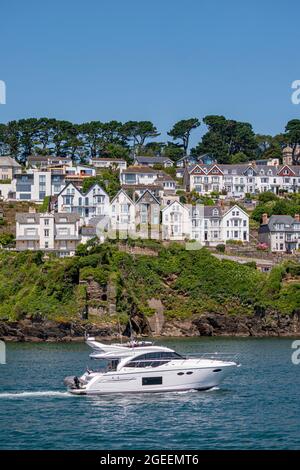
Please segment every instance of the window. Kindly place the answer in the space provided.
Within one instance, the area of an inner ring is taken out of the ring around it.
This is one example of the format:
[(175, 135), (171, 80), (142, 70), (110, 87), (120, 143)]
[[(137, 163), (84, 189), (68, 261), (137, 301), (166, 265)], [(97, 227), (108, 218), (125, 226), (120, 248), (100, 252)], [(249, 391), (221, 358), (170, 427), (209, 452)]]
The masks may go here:
[(32, 236), (36, 235), (36, 229), (34, 228), (29, 228), (25, 229), (25, 235), (28, 236)]
[(44, 225), (48, 226), (49, 224), (49, 219), (44, 219)]
[(49, 242), (47, 241), (45, 241), (45, 248), (49, 248)]
[(129, 212), (129, 205), (127, 204), (121, 204), (121, 213), (126, 214), (130, 213)]
[(162, 383), (162, 377), (143, 377), (142, 380), (142, 385), (161, 385)]
[(31, 190), (31, 185), (29, 184), (23, 184), (17, 183), (16, 187), (16, 191), (19, 192), (30, 192)]
[(64, 205), (72, 205), (73, 203), (73, 197), (71, 196), (63, 196), (64, 201)]
[(234, 238), (238, 238), (238, 231), (234, 231)]
[(131, 361), (124, 367), (137, 367), (142, 368), (151, 366), (152, 367), (156, 367), (166, 363), (172, 360), (183, 359), (183, 357), (178, 354), (174, 352), (155, 352), (151, 353), (147, 353), (136, 357)]
[(62, 236), (66, 236), (69, 235), (69, 229), (67, 228), (59, 228), (58, 230), (58, 234)]
[(45, 237), (49, 237), (49, 229), (45, 229), (44, 231), (44, 235)]

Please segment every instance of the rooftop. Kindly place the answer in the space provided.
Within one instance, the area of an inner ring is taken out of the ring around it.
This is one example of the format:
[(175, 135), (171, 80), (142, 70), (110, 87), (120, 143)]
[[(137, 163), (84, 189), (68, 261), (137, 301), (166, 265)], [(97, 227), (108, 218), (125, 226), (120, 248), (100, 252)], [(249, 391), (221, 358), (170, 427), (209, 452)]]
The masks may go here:
[(169, 161), (173, 163), (171, 159), (167, 157), (155, 156), (153, 157), (149, 156), (136, 156), (135, 159), (138, 163), (149, 163), (158, 164), (162, 163), (162, 164), (168, 161)]
[(6, 167), (6, 166), (10, 167), (14, 167), (21, 168), (21, 166), (15, 159), (10, 156), (0, 156), (0, 167)]
[(123, 170), (122, 174), (141, 173), (146, 173), (157, 174), (158, 172), (159, 171), (148, 167), (142, 166), (131, 166), (124, 170)]

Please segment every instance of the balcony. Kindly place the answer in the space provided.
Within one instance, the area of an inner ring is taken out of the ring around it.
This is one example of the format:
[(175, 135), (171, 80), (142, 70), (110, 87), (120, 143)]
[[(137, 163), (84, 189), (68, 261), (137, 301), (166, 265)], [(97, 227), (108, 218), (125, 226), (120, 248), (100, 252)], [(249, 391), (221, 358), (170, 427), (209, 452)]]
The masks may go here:
[(32, 241), (36, 240), (36, 241), (40, 240), (40, 236), (37, 234), (34, 234), (30, 235), (17, 235), (16, 237), (16, 241)]
[(69, 241), (74, 240), (80, 240), (80, 236), (76, 234), (74, 235), (66, 235), (56, 234), (55, 236), (55, 240), (59, 240), (66, 241), (71, 240)]

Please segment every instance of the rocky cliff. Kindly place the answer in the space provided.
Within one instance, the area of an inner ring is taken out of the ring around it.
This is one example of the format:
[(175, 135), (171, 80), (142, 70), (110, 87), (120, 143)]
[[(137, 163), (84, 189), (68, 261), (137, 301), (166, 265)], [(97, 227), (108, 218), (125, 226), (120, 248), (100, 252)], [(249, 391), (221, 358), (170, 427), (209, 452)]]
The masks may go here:
[[(155, 329), (157, 322), (162, 321), (162, 316), (159, 312), (159, 320), (149, 319), (143, 315), (135, 313), (130, 322), (131, 327), (138, 336), (173, 337), (240, 336), (268, 337), (295, 336), (300, 336), (300, 311), (292, 315), (281, 316), (273, 312), (267, 312), (262, 315), (250, 316), (228, 316), (221, 314), (204, 314), (188, 320), (163, 320), (163, 325), (159, 322), (159, 331)], [(86, 322), (65, 322), (43, 321), (22, 320), (13, 322), (0, 321), (0, 338), (6, 341), (53, 342), (83, 341), (86, 334), (105, 339), (119, 339), (119, 328), (115, 323), (105, 322), (101, 326)], [(129, 323), (122, 331), (129, 334)]]

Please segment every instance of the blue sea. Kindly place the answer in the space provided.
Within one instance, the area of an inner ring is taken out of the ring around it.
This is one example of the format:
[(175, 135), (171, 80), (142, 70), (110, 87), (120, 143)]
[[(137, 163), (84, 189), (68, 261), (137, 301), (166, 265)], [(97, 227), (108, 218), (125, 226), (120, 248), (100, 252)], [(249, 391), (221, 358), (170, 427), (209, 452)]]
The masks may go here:
[(88, 355), (91, 350), (84, 344), (7, 344), (7, 365), (0, 365), (0, 449), (95, 449), (99, 450), (122, 449), (280, 449), (300, 449), (300, 365), (294, 365), (291, 360), (293, 339), (279, 339), (195, 338), (189, 339), (164, 339), (158, 342), (183, 353), (223, 352), (238, 353), (242, 366), (226, 379), (219, 389), (203, 392), (196, 391), (177, 393), (124, 395), (89, 397), (74, 397), (66, 392), (63, 383), (64, 376), (80, 374), (91, 362)]

